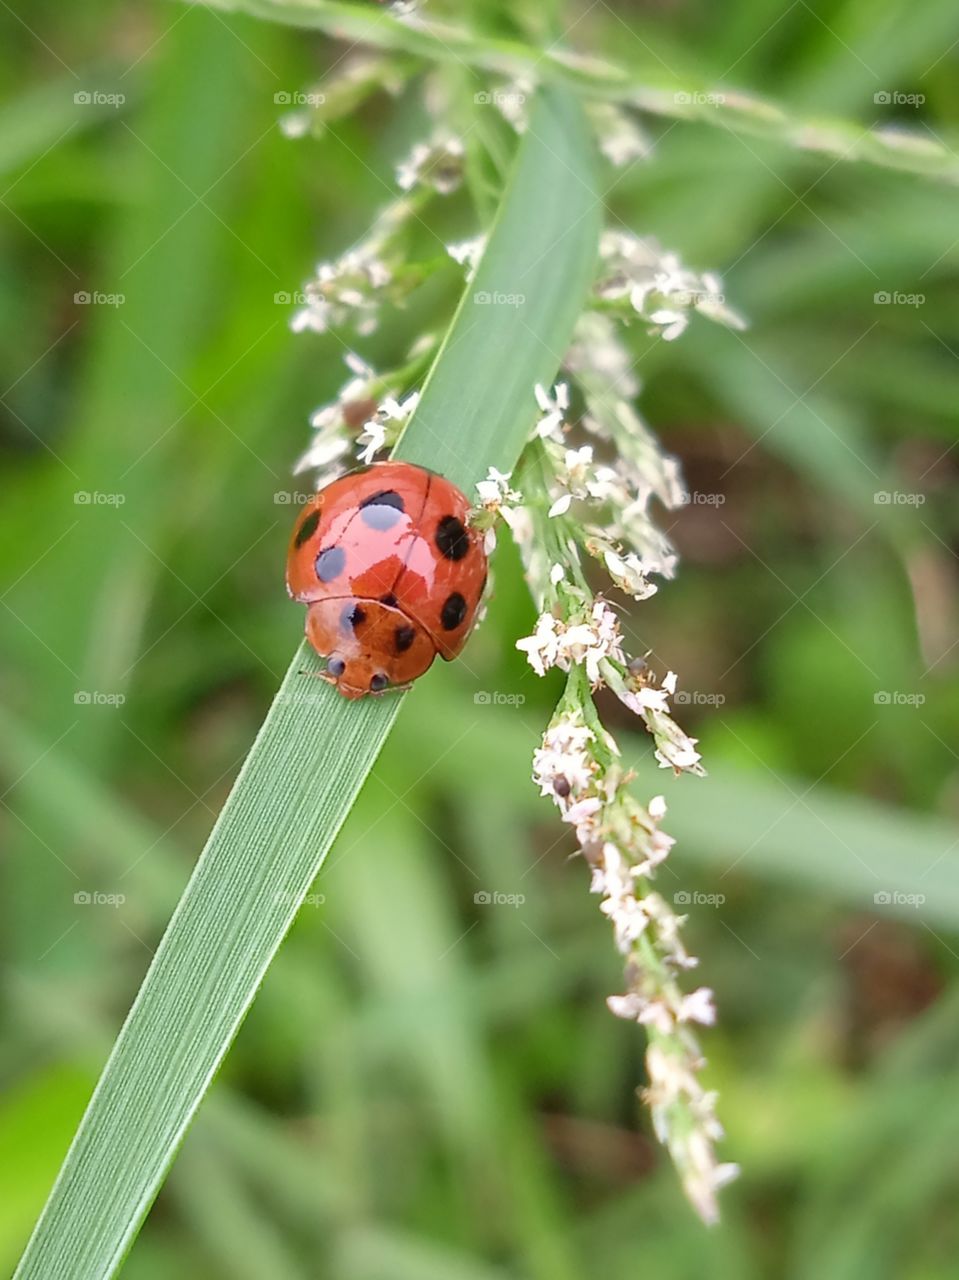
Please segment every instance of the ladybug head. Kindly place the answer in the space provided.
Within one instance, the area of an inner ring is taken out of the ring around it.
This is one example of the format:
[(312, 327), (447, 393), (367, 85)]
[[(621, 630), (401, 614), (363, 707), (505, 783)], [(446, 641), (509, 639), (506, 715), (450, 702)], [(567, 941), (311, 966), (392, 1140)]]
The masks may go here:
[(406, 685), (427, 669), (435, 656), (435, 647), (425, 631), (411, 623), (399, 609), (375, 600), (350, 598), (326, 599), (313, 603), (307, 611), (306, 634), (313, 647), (326, 658), (325, 678), (336, 686), (343, 696), (352, 699), (382, 692), (391, 686)]

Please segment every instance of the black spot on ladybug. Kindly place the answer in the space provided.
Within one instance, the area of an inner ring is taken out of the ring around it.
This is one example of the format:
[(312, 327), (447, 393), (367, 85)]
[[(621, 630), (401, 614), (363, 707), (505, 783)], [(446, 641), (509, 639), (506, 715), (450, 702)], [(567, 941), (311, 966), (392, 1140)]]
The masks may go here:
[(311, 538), (316, 531), (320, 521), (320, 514), (319, 510), (314, 510), (305, 518), (297, 531), (295, 538), (295, 546), (298, 548)]
[(380, 598), (381, 603), (386, 606), (394, 609), (398, 604), (397, 597), (392, 593), (387, 593)]
[(462, 622), (466, 614), (467, 606), (465, 598), (458, 592), (453, 592), (444, 602), (441, 613), (441, 623), (444, 629), (448, 631), (456, 629)]
[(395, 525), (405, 511), (405, 506), (401, 495), (391, 489), (371, 495), (360, 503), (360, 516), (367, 526), (379, 531), (387, 530)]
[(442, 518), (438, 524), (435, 536), (436, 545), (442, 555), (448, 560), (457, 561), (461, 559), (468, 553), (470, 544), (467, 532), (463, 524), (456, 516), (449, 515)]
[(397, 627), (394, 633), (394, 640), (395, 648), (397, 653), (402, 653), (406, 651), (411, 647), (415, 640), (416, 632), (414, 627), (408, 624)]
[(321, 582), (329, 582), (338, 577), (345, 567), (346, 555), (343, 547), (336, 546), (321, 550), (316, 558), (315, 569), (317, 576)]
[(370, 506), (389, 506), (401, 512), (405, 511), (405, 505), (402, 496), (394, 490), (382, 490), (362, 500), (360, 504), (361, 510)]
[(386, 688), (389, 682), (388, 677), (382, 673), (375, 673), (370, 680), (370, 688), (372, 692), (379, 692)]
[(345, 661), (339, 657), (331, 657), (327, 663), (327, 672), (335, 678), (341, 677), (345, 670)]
[(344, 608), (341, 614), (340, 622), (343, 628), (355, 628), (361, 625), (366, 619), (366, 614), (360, 605), (353, 603), (349, 603)]

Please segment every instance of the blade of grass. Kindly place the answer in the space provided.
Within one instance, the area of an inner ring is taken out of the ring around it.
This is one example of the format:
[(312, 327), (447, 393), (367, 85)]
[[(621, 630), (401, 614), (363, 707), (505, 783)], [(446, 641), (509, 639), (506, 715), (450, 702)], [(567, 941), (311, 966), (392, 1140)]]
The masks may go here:
[(710, 84), (692, 84), (665, 78), (658, 68), (644, 69), (642, 75), (591, 57), (574, 54), (557, 42), (543, 52), (517, 41), (476, 34), (467, 28), (419, 17), (415, 24), (367, 4), (340, 3), (335, 0), (204, 0), (209, 7), (242, 13), (301, 28), (320, 30), (341, 39), (409, 53), (446, 63), (451, 58), (502, 77), (525, 77), (563, 83), (597, 97), (618, 101), (657, 115), (695, 121), (750, 136), (769, 139), (798, 150), (815, 152), (841, 159), (870, 163), (952, 183), (959, 183), (959, 158), (954, 147), (922, 133), (873, 129), (851, 119), (806, 117), (774, 102), (740, 91), (710, 91)]
[[(302, 675), (318, 665), (301, 645), (154, 958), (16, 1274), (22, 1280), (89, 1280), (114, 1275), (166, 1173), (173, 1156), (306, 892), (395, 720), (402, 698), (350, 704)], [(398, 456), (444, 469), (464, 486), (481, 478), (491, 464), (507, 470), (514, 464), (533, 416), (532, 386), (553, 379), (588, 287), (595, 262), (599, 223), (591, 139), (579, 106), (568, 92), (556, 87), (540, 93), (481, 266), (458, 309), (415, 416), (398, 447)], [(521, 306), (475, 305), (474, 294), (521, 291), (526, 299)]]

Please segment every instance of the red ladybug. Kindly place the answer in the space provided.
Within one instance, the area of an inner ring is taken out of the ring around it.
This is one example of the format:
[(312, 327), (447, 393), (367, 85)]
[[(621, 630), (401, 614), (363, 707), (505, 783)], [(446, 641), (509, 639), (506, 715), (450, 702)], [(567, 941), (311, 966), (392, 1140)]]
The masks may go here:
[(469, 504), (464, 494), (444, 477), (409, 463), (383, 462), (352, 472), (329, 485), (310, 500), (294, 528), (287, 559), (287, 586), (291, 597), (307, 604), (306, 635), (319, 654), (328, 660), (323, 675), (350, 699), (411, 683), (429, 668), (438, 652), (447, 661), (457, 656), (466, 643), (486, 583), (487, 563), (482, 534), (467, 525)]

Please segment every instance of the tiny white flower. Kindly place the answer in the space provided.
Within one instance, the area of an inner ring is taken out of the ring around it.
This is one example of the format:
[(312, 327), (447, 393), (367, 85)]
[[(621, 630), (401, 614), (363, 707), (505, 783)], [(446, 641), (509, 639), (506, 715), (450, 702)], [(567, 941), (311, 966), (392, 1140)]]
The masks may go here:
[(550, 581), (554, 586), (559, 584), (565, 578), (565, 568), (561, 563), (552, 564), (550, 571)]
[(542, 439), (551, 438), (561, 440), (566, 411), (569, 407), (569, 389), (566, 383), (558, 383), (551, 394), (540, 384), (535, 384), (534, 393), (541, 415), (534, 429), (535, 436)]
[(716, 1020), (716, 1011), (713, 991), (708, 988), (702, 987), (689, 994), (682, 997), (679, 1010), (679, 1020), (684, 1021), (694, 1021), (706, 1025), (714, 1025)]
[(662, 795), (657, 795), (650, 800), (647, 806), (648, 813), (655, 821), (659, 821), (665, 816), (667, 809), (666, 801)]
[(638, 1021), (641, 1014), (646, 1006), (646, 1000), (637, 993), (631, 992), (624, 995), (611, 995), (606, 999), (607, 1006), (614, 1015), (627, 1020)]
[(547, 669), (555, 665), (560, 652), (560, 634), (559, 623), (550, 613), (544, 613), (538, 619), (532, 635), (516, 641), (515, 647), (526, 653), (527, 659), (537, 674), (543, 677)]
[(472, 281), (486, 245), (487, 238), (484, 234), (469, 240), (452, 244), (446, 246), (448, 255), (460, 265), (466, 268), (466, 282)]
[(386, 445), (386, 429), (383, 422), (375, 418), (365, 423), (358, 441), (362, 447), (358, 449), (357, 457), (364, 463), (371, 463), (378, 452)]
[(560, 496), (550, 507), (548, 513), (549, 518), (557, 517), (566, 514), (571, 506), (572, 498), (571, 494), (567, 493)]
[(475, 485), (480, 505), (489, 512), (495, 514), (505, 507), (520, 504), (523, 496), (511, 487), (511, 473), (503, 473), (491, 466), (486, 478)]
[(409, 157), (398, 166), (396, 172), (397, 182), (402, 190), (408, 191), (419, 185), (431, 187), (441, 194), (449, 194), (456, 190), (462, 180), (465, 149), (462, 140), (452, 136), (436, 140), (432, 143), (419, 143), (414, 146)]

